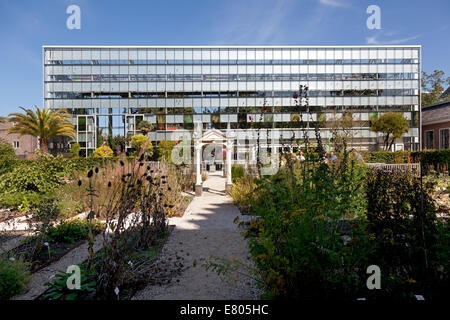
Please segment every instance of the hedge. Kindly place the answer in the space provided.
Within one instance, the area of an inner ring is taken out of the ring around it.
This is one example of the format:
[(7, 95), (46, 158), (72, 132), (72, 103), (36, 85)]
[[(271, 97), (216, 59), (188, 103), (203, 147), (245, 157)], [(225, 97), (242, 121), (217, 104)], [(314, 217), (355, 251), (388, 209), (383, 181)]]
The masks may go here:
[[(63, 164), (63, 165), (67, 167), (77, 171), (81, 171), (98, 166), (102, 167), (103, 164), (114, 163), (120, 158), (116, 156), (115, 157), (105, 158), (87, 157), (65, 158), (60, 158), (60, 160)], [(32, 163), (35, 161), (40, 161), (40, 159), (30, 159), (28, 160), (21, 160), (22, 164)], [(127, 156), (127, 160), (131, 162), (136, 157), (131, 156)], [(57, 157), (53, 158), (57, 160)]]
[(363, 154), (363, 156), (367, 162), (376, 163), (417, 163), (422, 159), (422, 164), (424, 168), (424, 171), (428, 171), (430, 168), (440, 172), (447, 171), (450, 166), (450, 149), (443, 149), (441, 150), (434, 150), (412, 151), (398, 151), (392, 152), (386, 151), (378, 152), (374, 152)]

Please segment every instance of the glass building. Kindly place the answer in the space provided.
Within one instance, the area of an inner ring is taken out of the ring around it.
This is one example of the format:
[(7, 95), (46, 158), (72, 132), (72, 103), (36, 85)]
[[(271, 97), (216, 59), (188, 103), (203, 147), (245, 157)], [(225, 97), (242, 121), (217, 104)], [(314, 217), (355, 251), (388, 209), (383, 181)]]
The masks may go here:
[[(410, 130), (394, 143), (395, 149), (418, 149), (420, 133), (420, 100), (421, 46), (296, 46), (250, 47), (232, 46), (228, 47), (142, 46), (43, 46), (44, 106), (52, 108), (65, 108), (71, 113), (83, 155), (91, 155), (97, 146), (98, 137), (127, 136), (140, 133), (137, 127), (139, 121), (145, 120), (153, 124), (153, 129), (148, 135), (153, 142), (164, 140), (181, 140), (186, 133), (194, 131), (194, 123), (200, 123), (203, 128), (234, 129), (238, 141), (249, 141), (255, 129), (255, 121), (259, 121), (258, 128), (277, 131), (282, 144), (284, 137), (283, 132), (289, 132), (296, 139), (302, 139), (299, 117), (303, 110), (295, 106), (293, 95), (302, 84), (309, 87), (309, 105), (314, 111), (307, 121), (312, 122), (336, 118), (344, 111), (352, 111), (354, 120), (352, 144), (360, 150), (376, 150), (382, 146), (382, 137), (370, 130), (370, 119), (389, 111), (401, 112), (410, 122)], [(329, 139), (332, 133), (324, 126), (321, 137)]]

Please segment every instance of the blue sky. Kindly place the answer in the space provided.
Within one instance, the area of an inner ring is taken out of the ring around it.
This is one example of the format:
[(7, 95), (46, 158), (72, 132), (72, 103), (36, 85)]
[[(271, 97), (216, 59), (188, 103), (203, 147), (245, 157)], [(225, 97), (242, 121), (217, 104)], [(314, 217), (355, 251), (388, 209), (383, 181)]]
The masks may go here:
[[(435, 69), (441, 69), (450, 77), (450, 22), (449, 18), (450, 0), (421, 1), (395, 0), (382, 1), (334, 0), (184, 0), (144, 1), (130, 0), (124, 1), (102, 0), (89, 1), (63, 0), (16, 1), (0, 0), (0, 91), (2, 96), (0, 102), (0, 115), (5, 116), (9, 113), (17, 111), (19, 106), (29, 107), (42, 104), (42, 45), (332, 45), (419, 44), (423, 46), (423, 70), (429, 72)], [(81, 30), (69, 30), (66, 26), (66, 9), (71, 3), (81, 7)], [(369, 30), (366, 26), (367, 15), (366, 8), (373, 4), (381, 7), (381, 30)]]

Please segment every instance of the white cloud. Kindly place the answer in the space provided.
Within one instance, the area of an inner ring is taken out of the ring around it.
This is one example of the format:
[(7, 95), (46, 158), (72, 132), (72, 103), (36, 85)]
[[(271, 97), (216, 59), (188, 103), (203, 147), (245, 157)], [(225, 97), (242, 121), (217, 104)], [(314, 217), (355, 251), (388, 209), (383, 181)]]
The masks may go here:
[(337, 0), (319, 0), (320, 3), (324, 5), (336, 7), (345, 7), (349, 5), (348, 3), (339, 1)]
[(292, 12), (292, 8), (294, 4), (293, 0), (281, 0), (270, 2), (271, 6), (264, 5), (260, 5), (259, 0), (255, 0), (250, 2), (242, 2), (239, 7), (227, 7), (221, 14), (221, 19), (214, 28), (215, 38), (221, 40), (213, 42), (216, 44), (251, 44), (278, 44), (286, 40), (285, 28), (289, 20), (288, 17)]
[(378, 37), (374, 36), (372, 37), (366, 37), (366, 43), (369, 44), (378, 44), (378, 42), (376, 38)]
[(388, 43), (393, 44), (399, 44), (404, 43), (418, 38), (423, 35), (421, 34), (417, 34), (419, 35), (412, 36), (407, 38), (399, 39), (390, 40)]
[[(422, 36), (422, 34), (418, 34), (410, 37), (404, 38), (400, 38), (388, 40), (382, 40), (378, 39), (380, 35), (381, 34), (369, 37), (366, 37), (366, 43), (375, 45), (378, 44), (401, 44), (418, 38)], [(390, 32), (390, 34), (386, 33), (386, 35), (395, 34), (397, 33)]]

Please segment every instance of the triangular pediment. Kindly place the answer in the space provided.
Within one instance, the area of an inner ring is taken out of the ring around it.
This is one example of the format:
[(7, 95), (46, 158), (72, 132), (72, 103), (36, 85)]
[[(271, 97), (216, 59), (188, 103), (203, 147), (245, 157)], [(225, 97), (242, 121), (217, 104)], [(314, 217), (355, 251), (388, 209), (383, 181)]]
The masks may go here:
[(226, 140), (226, 135), (219, 130), (217, 129), (208, 129), (203, 135), (200, 139), (202, 142), (211, 141), (222, 141)]

